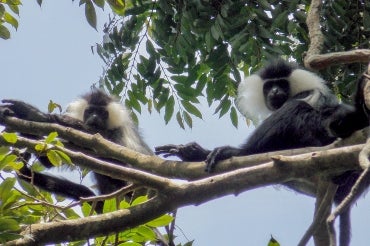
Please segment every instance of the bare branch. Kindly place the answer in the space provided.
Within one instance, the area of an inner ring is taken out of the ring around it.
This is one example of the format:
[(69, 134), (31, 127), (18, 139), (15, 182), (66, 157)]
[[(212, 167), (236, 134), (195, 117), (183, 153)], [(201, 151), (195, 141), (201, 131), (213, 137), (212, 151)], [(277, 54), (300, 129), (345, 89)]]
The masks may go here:
[(320, 19), (320, 15), (322, 3), (322, 0), (312, 0), (309, 11), (307, 15), (306, 24), (307, 24), (310, 43), (309, 48), (304, 59), (304, 63), (305, 67), (311, 69), (315, 70), (319, 70), (323, 69), (332, 65), (356, 63), (360, 62), (363, 63), (368, 63), (370, 60), (370, 49), (360, 49), (342, 52), (334, 52), (325, 54), (321, 54), (322, 49), (324, 42), (324, 36), (321, 30)]
[[(366, 112), (370, 112), (370, 63), (369, 63), (367, 71), (368, 72), (364, 74), (365, 78), (365, 84), (363, 90), (364, 99), (366, 108), (367, 108)], [(369, 114), (368, 117), (370, 118)]]
[(336, 246), (336, 235), (334, 226), (334, 222), (338, 215), (342, 214), (345, 210), (349, 209), (354, 202), (363, 191), (363, 190), (367, 188), (369, 184), (370, 172), (370, 163), (369, 159), (370, 153), (370, 137), (362, 150), (359, 155), (359, 162), (361, 167), (365, 169), (363, 171), (351, 189), (350, 193), (346, 196), (344, 200), (340, 203), (328, 218), (327, 221), (328, 227), (331, 234), (330, 243), (331, 246)]
[[(330, 182), (324, 182), (326, 183), (321, 182), (321, 187), (324, 189), (318, 189), (325, 191), (321, 199), (317, 199), (321, 197), (319, 193), (317, 196), (316, 207), (315, 215), (313, 221), (298, 244), (300, 246), (305, 246), (315, 232), (320, 230), (323, 224), (326, 228), (325, 219), (329, 215), (335, 193), (337, 189), (337, 185)], [(320, 242), (324, 241), (327, 242), (326, 238), (319, 237), (315, 237), (316, 245), (328, 245)], [(321, 233), (327, 236), (325, 228)]]
[(308, 29), (308, 31), (310, 42), (309, 48), (307, 52), (306, 57), (304, 61), (305, 65), (307, 68), (311, 68), (310, 65), (310, 58), (315, 55), (320, 54), (323, 46), (324, 38), (322, 31), (321, 33), (320, 20), (320, 13), (322, 4), (322, 0), (312, 0), (309, 11), (308, 12), (306, 22)]
[(324, 54), (315, 54), (307, 55), (305, 59), (305, 66), (312, 69), (317, 70), (324, 69), (332, 65), (356, 63), (360, 62), (361, 63), (368, 63), (370, 60), (370, 49), (358, 49), (354, 50), (341, 52), (335, 52)]

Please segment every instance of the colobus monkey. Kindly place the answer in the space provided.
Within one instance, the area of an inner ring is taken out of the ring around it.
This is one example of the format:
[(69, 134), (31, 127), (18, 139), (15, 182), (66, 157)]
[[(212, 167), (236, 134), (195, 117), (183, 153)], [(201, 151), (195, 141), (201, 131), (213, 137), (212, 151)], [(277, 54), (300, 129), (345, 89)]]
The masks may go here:
[[(312, 146), (323, 146), (331, 143), (338, 137), (346, 137), (356, 130), (361, 129), (369, 125), (369, 121), (361, 106), (357, 102), (355, 107), (339, 103), (336, 97), (330, 91), (322, 79), (313, 73), (299, 68), (294, 64), (290, 64), (280, 59), (272, 62), (257, 73), (245, 78), (239, 86), (236, 104), (241, 113), (258, 121), (262, 121), (245, 143), (238, 148), (227, 146), (217, 148), (212, 151), (203, 148), (195, 143), (184, 145), (168, 145), (156, 147), (156, 154), (162, 154), (166, 157), (172, 155), (177, 156), (185, 161), (206, 161), (206, 172), (212, 172), (218, 161), (235, 156), (241, 156), (280, 150)], [(337, 203), (341, 202), (348, 193), (359, 174), (352, 172), (347, 172), (336, 181), (344, 185), (339, 186), (335, 199)], [(345, 214), (341, 215), (341, 236), (340, 240), (341, 246), (349, 245), (350, 233), (349, 209)], [(356, 97), (356, 102), (361, 101), (359, 92)]]
[[(64, 115), (50, 114), (46, 114), (40, 111), (36, 108), (23, 102), (14, 100), (2, 100), (7, 105), (3, 106), (10, 110), (12, 115), (23, 119), (41, 122), (55, 122), (87, 131), (92, 134), (99, 133), (105, 138), (111, 141), (145, 154), (152, 155), (153, 153), (141, 137), (135, 124), (130, 117), (130, 112), (116, 100), (99, 89), (94, 89), (85, 95), (69, 104)], [(48, 191), (62, 195), (77, 200), (81, 197), (87, 197), (95, 194), (90, 189), (82, 185), (57, 177), (43, 173), (33, 173), (25, 166), (21, 171), (20, 177), (30, 182), (30, 178), (33, 174), (33, 184)], [(97, 188), (100, 194), (109, 194), (125, 186), (127, 182), (109, 177), (98, 173), (94, 173), (97, 184)], [(46, 157), (39, 157), (40, 162), (48, 168), (53, 166), (48, 161)]]

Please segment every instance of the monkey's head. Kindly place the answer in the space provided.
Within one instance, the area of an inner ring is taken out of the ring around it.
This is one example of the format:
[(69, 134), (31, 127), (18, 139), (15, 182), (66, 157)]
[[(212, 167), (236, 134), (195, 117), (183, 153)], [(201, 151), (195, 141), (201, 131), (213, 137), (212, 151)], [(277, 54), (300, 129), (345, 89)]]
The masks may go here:
[(145, 154), (153, 154), (151, 150), (142, 139), (139, 133), (136, 125), (130, 116), (130, 111), (125, 108), (119, 101), (105, 93), (104, 91), (97, 89), (93, 89), (92, 91), (84, 95), (78, 99), (70, 103), (68, 106), (65, 114), (81, 121), (87, 126), (92, 133), (99, 133), (105, 138), (109, 140)]
[(245, 78), (239, 85), (238, 90), (238, 95), (236, 101), (237, 106), (240, 112), (245, 116), (253, 120), (255, 124), (265, 119), (274, 111), (278, 109), (288, 100), (296, 95), (306, 91), (317, 90), (326, 95), (330, 93), (323, 80), (314, 73), (301, 69), (296, 64), (286, 62), (282, 59), (278, 59), (273, 61), (263, 68), (257, 73)]
[(80, 98), (73, 102), (69, 104), (67, 109), (66, 114), (72, 117), (83, 121), (86, 126), (96, 132), (103, 133), (107, 130), (113, 130), (122, 127), (123, 121), (124, 118), (128, 118), (128, 114), (121, 104), (113, 98), (102, 91), (97, 89), (93, 89), (92, 92), (86, 94)]

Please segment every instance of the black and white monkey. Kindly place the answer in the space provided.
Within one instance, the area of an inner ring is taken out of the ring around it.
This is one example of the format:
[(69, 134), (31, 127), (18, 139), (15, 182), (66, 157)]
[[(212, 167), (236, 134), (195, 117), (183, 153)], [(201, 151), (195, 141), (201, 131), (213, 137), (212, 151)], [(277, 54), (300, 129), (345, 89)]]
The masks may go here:
[[(346, 137), (355, 131), (369, 125), (369, 120), (363, 110), (361, 103), (360, 93), (357, 93), (355, 107), (340, 103), (321, 78), (311, 72), (304, 70), (293, 64), (278, 59), (269, 64), (257, 73), (245, 78), (239, 86), (236, 104), (241, 113), (261, 123), (243, 145), (238, 148), (227, 146), (217, 148), (212, 151), (203, 148), (196, 143), (192, 143), (184, 145), (168, 145), (156, 147), (156, 154), (162, 154), (166, 156), (176, 156), (185, 161), (206, 161), (206, 172), (212, 172), (219, 161), (235, 156), (241, 156), (280, 150), (314, 146), (323, 146), (331, 143), (339, 137)], [(349, 172), (341, 176), (337, 181), (340, 185), (335, 198), (336, 203), (341, 202), (348, 193), (358, 176), (357, 173)], [(341, 215), (341, 231), (340, 246), (349, 246), (350, 232), (349, 208), (348, 211)]]
[[(97, 88), (74, 101), (69, 104), (64, 115), (52, 114), (46, 114), (34, 107), (21, 101), (11, 100), (3, 100), (4, 105), (2, 107), (8, 109), (11, 115), (20, 118), (33, 121), (44, 122), (55, 122), (89, 132), (93, 134), (98, 133), (110, 141), (117, 143), (144, 154), (152, 155), (153, 153), (144, 141), (140, 135), (136, 125), (131, 119), (129, 110), (112, 97)], [(20, 177), (30, 182), (32, 177), (32, 183), (37, 186), (51, 192), (77, 200), (81, 197), (86, 197), (95, 195), (93, 191), (83, 185), (75, 183), (63, 178), (43, 173), (31, 172), (29, 168), (24, 167), (21, 171)], [(125, 181), (112, 178), (98, 173), (94, 173), (98, 190), (100, 194), (109, 194), (127, 185)], [(53, 166), (44, 155), (38, 159), (45, 167), (49, 168)]]

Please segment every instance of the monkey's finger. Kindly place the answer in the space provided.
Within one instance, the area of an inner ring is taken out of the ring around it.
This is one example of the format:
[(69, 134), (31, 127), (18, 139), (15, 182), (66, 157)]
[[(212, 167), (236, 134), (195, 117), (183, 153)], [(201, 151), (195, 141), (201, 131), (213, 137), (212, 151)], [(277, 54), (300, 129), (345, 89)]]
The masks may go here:
[(14, 111), (11, 110), (8, 106), (4, 105), (0, 105), (0, 116), (2, 117), (13, 116), (15, 115)]
[(161, 155), (161, 154), (165, 157), (171, 156), (175, 156), (180, 152), (179, 149), (173, 148), (171, 149), (164, 149), (156, 151), (155, 152), (156, 155)]
[(178, 149), (180, 148), (179, 145), (169, 144), (167, 145), (157, 146), (155, 147), (155, 151), (167, 151), (171, 149)]
[(224, 147), (220, 147), (215, 149), (209, 154), (208, 154), (207, 158), (205, 162), (206, 162), (206, 167), (205, 171), (209, 173), (213, 172), (215, 167), (220, 160), (222, 159), (221, 156), (223, 155), (223, 151), (226, 149)]

